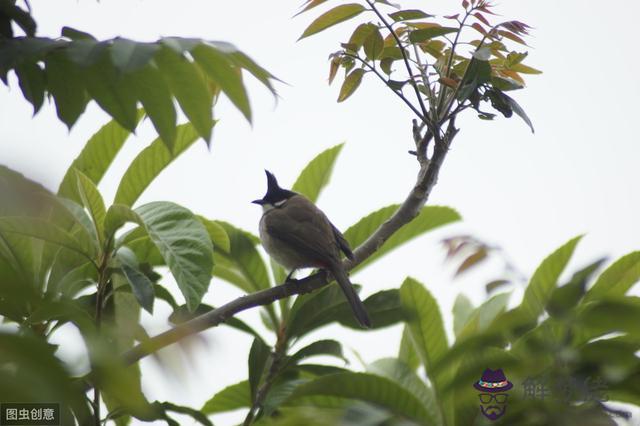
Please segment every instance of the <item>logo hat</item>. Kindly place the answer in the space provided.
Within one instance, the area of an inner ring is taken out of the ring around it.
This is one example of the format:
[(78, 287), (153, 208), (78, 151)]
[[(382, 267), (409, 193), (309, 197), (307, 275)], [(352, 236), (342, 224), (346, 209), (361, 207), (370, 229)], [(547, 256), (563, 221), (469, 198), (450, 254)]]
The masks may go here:
[(505, 375), (502, 369), (493, 370), (489, 369), (485, 369), (480, 380), (474, 383), (474, 387), (481, 392), (497, 393), (507, 391), (513, 387), (513, 384), (507, 380)]

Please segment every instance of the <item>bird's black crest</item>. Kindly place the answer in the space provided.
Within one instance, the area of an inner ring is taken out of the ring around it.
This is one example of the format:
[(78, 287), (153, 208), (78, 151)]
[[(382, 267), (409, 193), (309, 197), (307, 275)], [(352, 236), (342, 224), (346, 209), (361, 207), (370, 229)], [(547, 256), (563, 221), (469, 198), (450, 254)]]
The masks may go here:
[(272, 173), (265, 169), (265, 173), (267, 177), (267, 191), (263, 198), (258, 200), (254, 200), (253, 203), (258, 204), (270, 204), (274, 205), (279, 201), (285, 200), (297, 194), (295, 192), (285, 189), (281, 188), (278, 183), (276, 177)]

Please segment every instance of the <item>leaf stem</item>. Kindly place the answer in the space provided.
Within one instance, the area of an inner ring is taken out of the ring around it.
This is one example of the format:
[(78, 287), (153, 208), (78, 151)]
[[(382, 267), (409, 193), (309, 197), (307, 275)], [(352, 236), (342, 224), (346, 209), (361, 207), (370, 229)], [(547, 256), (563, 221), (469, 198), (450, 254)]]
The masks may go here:
[(401, 99), (402, 99), (405, 104), (420, 118), (422, 122), (425, 122), (425, 117), (401, 92), (393, 88), (385, 78), (378, 70), (371, 66), (368, 62), (356, 55), (344, 52), (343, 55), (357, 60), (360, 62), (371, 71), (375, 73), (380, 80), (384, 82), (387, 87)]
[(369, 5), (385, 26), (390, 32), (401, 52), (405, 66), (407, 70), (409, 79), (411, 79), (415, 94), (419, 103), (422, 114), (421, 118), (430, 130), (434, 131), (433, 127), (434, 123), (429, 119), (428, 112), (424, 103), (424, 102), (415, 82), (409, 61), (403, 45), (401, 41), (391, 26), (376, 7), (374, 2), (371, 0), (366, 0)]

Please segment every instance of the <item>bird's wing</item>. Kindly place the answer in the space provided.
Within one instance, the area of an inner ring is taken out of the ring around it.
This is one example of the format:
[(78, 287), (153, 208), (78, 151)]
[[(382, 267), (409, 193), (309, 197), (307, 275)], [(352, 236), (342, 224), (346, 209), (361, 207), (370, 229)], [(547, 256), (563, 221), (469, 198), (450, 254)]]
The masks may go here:
[(265, 224), (268, 232), (271, 237), (278, 239), (285, 243), (305, 257), (318, 263), (317, 267), (321, 265), (327, 266), (339, 259), (338, 246), (330, 223), (324, 214), (320, 211), (309, 201), (305, 199), (292, 199), (287, 202), (304, 204), (303, 208), (296, 208), (285, 213), (279, 209), (275, 209), (269, 212)]
[(354, 260), (354, 255), (347, 240), (345, 238), (343, 234), (331, 223), (331, 226), (335, 237), (339, 247), (349, 260)]

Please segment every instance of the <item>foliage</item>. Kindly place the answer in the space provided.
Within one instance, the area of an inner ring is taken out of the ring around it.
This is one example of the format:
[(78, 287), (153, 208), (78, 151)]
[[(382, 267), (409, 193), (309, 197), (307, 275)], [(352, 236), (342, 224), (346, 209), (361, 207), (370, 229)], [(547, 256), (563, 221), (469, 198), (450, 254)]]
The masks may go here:
[[(509, 411), (496, 424), (541, 425), (590, 424), (615, 424), (611, 417), (626, 414), (607, 404), (609, 400), (638, 404), (636, 382), (640, 373), (640, 363), (636, 354), (640, 345), (635, 320), (640, 312), (637, 297), (626, 294), (630, 287), (626, 282), (637, 282), (640, 276), (619, 274), (622, 267), (630, 271), (629, 260), (635, 252), (610, 265), (594, 280), (599, 261), (577, 272), (562, 286), (558, 280), (574, 250), (579, 239), (572, 239), (544, 260), (533, 275), (521, 302), (512, 309), (507, 309), (508, 293), (499, 294), (478, 307), (456, 304), (453, 314), (456, 325), (455, 342), (448, 344), (438, 305), (423, 284), (409, 278), (400, 287), (401, 306), (405, 314), (408, 338), (402, 340), (398, 358), (381, 359), (368, 365), (366, 373), (338, 372), (296, 381), (296, 388), (283, 403), (284, 417), (267, 424), (288, 424), (290, 408), (294, 417), (300, 407), (314, 408), (319, 418), (335, 416), (336, 409), (347, 419), (360, 401), (376, 413), (375, 420), (362, 418), (353, 424), (400, 424), (467, 425), (482, 422), (476, 390), (472, 386), (485, 368), (503, 368), (508, 378), (515, 386), (509, 396)], [(526, 394), (526, 380), (535, 380), (543, 385), (546, 399), (538, 393)], [(406, 354), (415, 352), (427, 376), (422, 374)], [(617, 291), (620, 285), (627, 287), (623, 294)], [(532, 311), (532, 304), (543, 309)]]
[[(632, 253), (613, 263), (594, 280), (603, 261), (599, 260), (574, 273), (563, 285), (559, 284), (580, 238), (570, 240), (539, 264), (517, 305), (509, 293), (497, 293), (477, 307), (461, 294), (453, 306), (453, 330), (448, 330), (439, 304), (424, 284), (408, 276), (399, 287), (376, 292), (364, 300), (374, 329), (403, 324), (397, 357), (377, 360), (360, 372), (347, 365), (342, 341), (316, 335), (331, 322), (357, 329), (348, 304), (336, 284), (259, 308), (270, 337), (232, 316), (224, 324), (253, 337), (245, 379), (214, 394), (200, 410), (145, 398), (139, 365), (126, 365), (120, 354), (150, 339), (140, 322), (141, 308), (153, 314), (157, 299), (167, 303), (173, 311), (168, 320), (176, 325), (214, 310), (201, 302), (213, 276), (250, 294), (281, 284), (286, 272), (263, 257), (257, 236), (228, 223), (204, 217), (170, 201), (137, 204), (140, 196), (160, 173), (202, 137), (208, 142), (215, 122), (211, 110), (219, 93), (224, 93), (249, 120), (252, 113), (242, 77), (248, 71), (272, 91), (273, 76), (228, 43), (168, 37), (149, 44), (118, 38), (99, 42), (87, 33), (65, 27), (59, 40), (36, 37), (36, 22), (13, 0), (0, 0), (0, 76), (6, 85), (9, 70), (15, 72), (23, 94), (38, 112), (47, 94), (54, 100), (59, 118), (71, 128), (92, 99), (114, 119), (92, 136), (69, 168), (55, 194), (7, 167), (0, 167), (0, 316), (7, 325), (0, 335), (0, 400), (61, 401), (63, 424), (109, 422), (124, 426), (132, 419), (179, 424), (172, 415), (187, 415), (200, 424), (211, 425), (210, 415), (240, 409), (247, 411), (244, 424), (467, 425), (482, 421), (473, 384), (485, 368), (503, 368), (515, 386), (533, 377), (557, 387), (571, 380), (602, 380), (609, 400), (640, 404), (637, 318), (640, 313), (640, 299), (627, 294), (640, 277), (638, 252)], [(349, 40), (330, 59), (330, 82), (342, 67), (346, 74), (337, 100), (344, 101), (355, 93), (367, 76), (375, 75), (415, 113), (414, 139), (420, 164), (428, 164), (427, 147), (431, 139), (445, 149), (455, 134), (455, 116), (470, 107), (484, 120), (496, 115), (482, 110), (487, 103), (507, 118), (516, 113), (533, 129), (530, 119), (506, 92), (524, 87), (522, 75), (539, 73), (523, 63), (527, 55), (508, 48), (507, 43), (523, 44), (530, 27), (516, 20), (491, 24), (492, 5), (483, 0), (462, 1), (463, 12), (436, 20), (432, 14), (415, 9), (383, 13), (381, 8), (394, 7), (384, 0), (335, 5), (314, 19), (300, 37), (305, 38), (363, 15), (373, 18), (356, 26)], [(514, 391), (506, 415), (495, 424), (612, 424), (608, 414), (617, 412), (607, 401), (568, 393), (562, 401), (539, 401)], [(406, 224), (377, 247), (377, 251), (352, 270), (354, 275), (396, 248), (432, 230), (461, 219), (454, 209), (442, 206), (420, 207)], [(110, 202), (97, 187), (125, 142), (146, 114), (160, 136), (133, 158)], [(80, 379), (57, 357), (51, 339), (65, 325), (77, 328), (88, 350), (91, 374)], [(302, 171), (292, 187), (315, 201), (328, 183), (342, 144), (318, 154)], [(403, 206), (390, 205), (371, 212), (345, 231), (345, 237), (353, 247), (361, 246)], [(494, 249), (468, 236), (447, 238), (449, 257), (464, 256), (458, 275), (480, 264)], [(166, 271), (172, 275), (183, 300), (178, 301), (161, 280)], [(308, 0), (300, 13), (314, 11), (327, 0)], [(190, 122), (177, 125), (176, 103)], [(93, 402), (83, 388), (84, 378), (94, 387)], [(481, 35), (476, 39), (467, 35), (470, 29)], [(101, 414), (100, 400), (109, 410)]]
[[(7, 72), (14, 70), (24, 97), (33, 105), (35, 115), (40, 109), (48, 95), (53, 98), (59, 119), (71, 128), (84, 111), (88, 102), (93, 100), (126, 130), (134, 132), (137, 122), (137, 104), (142, 106), (166, 146), (172, 151), (177, 137), (175, 100), (200, 136), (209, 143), (213, 122), (211, 111), (214, 103), (220, 92), (224, 93), (249, 121), (253, 117), (242, 76), (243, 72), (251, 74), (275, 94), (272, 75), (242, 52), (229, 43), (174, 37), (166, 37), (152, 43), (138, 42), (124, 38), (99, 41), (88, 33), (67, 27), (63, 28), (59, 38), (36, 37), (36, 24), (29, 14), (9, 0), (3, 0), (1, 4), (5, 12), (0, 15), (0, 39), (0, 79), (8, 86)], [(13, 20), (26, 32), (24, 37), (16, 37), (10, 27)]]
[[(445, 17), (439, 23), (433, 14), (417, 9), (404, 10), (385, 1), (363, 0), (364, 4), (354, 3), (338, 5), (323, 13), (312, 22), (301, 35), (301, 39), (321, 32), (333, 26), (357, 17), (366, 16), (371, 19), (358, 25), (347, 41), (341, 43), (341, 49), (330, 56), (329, 84), (333, 81), (341, 67), (345, 76), (338, 97), (338, 102), (344, 101), (355, 93), (367, 75), (376, 76), (407, 103), (422, 122), (428, 125), (441, 123), (465, 109), (473, 107), (481, 118), (491, 120), (497, 115), (480, 109), (483, 104), (488, 104), (507, 118), (515, 114), (521, 117), (533, 131), (531, 120), (513, 98), (503, 92), (524, 88), (523, 74), (539, 74), (539, 71), (523, 63), (528, 52), (521, 53), (507, 46), (511, 42), (528, 47), (522, 37), (529, 34), (530, 26), (515, 20), (492, 23), (493, 5), (486, 0), (462, 1), (463, 12)], [(308, 0), (300, 13), (313, 9), (325, 1)], [(408, 91), (414, 91), (419, 105), (412, 104), (404, 94)], [(387, 14), (381, 12), (385, 7), (399, 9)], [(425, 107), (423, 98), (429, 103)]]

